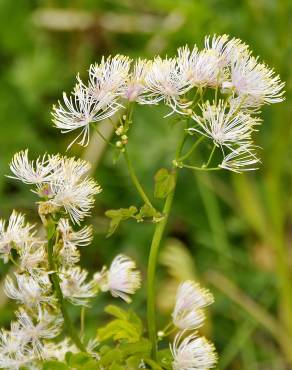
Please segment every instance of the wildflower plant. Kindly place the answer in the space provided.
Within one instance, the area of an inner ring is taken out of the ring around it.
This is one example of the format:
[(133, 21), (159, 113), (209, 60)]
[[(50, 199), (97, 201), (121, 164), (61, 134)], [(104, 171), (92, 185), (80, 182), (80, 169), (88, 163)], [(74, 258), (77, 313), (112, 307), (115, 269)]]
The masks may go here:
[[(44, 155), (34, 160), (29, 159), (28, 150), (21, 151), (12, 158), (10, 177), (30, 186), (35, 195), (42, 228), (29, 224), (23, 214), (13, 211), (8, 221), (0, 220), (0, 256), (4, 263), (12, 263), (15, 269), (6, 279), (4, 289), (7, 296), (20, 304), (9, 330), (3, 328), (0, 333), (0, 369), (84, 369), (117, 370), (147, 368), (157, 370), (202, 370), (216, 367), (217, 356), (214, 345), (201, 335), (200, 330), (206, 318), (206, 307), (213, 303), (213, 295), (194, 281), (183, 281), (178, 287), (174, 306), (167, 326), (161, 329), (156, 321), (155, 290), (158, 252), (172, 206), (178, 175), (184, 169), (199, 171), (215, 171), (226, 170), (237, 172), (256, 170), (260, 162), (253, 136), (261, 125), (260, 110), (264, 104), (278, 103), (284, 99), (284, 85), (274, 71), (254, 57), (248, 46), (239, 39), (216, 35), (206, 37), (204, 49), (181, 47), (175, 56), (163, 58), (159, 55), (152, 60), (134, 60), (122, 55), (102, 59), (99, 63), (90, 66), (88, 82), (83, 82), (77, 75), (77, 83), (70, 95), (63, 93), (63, 100), (53, 107), (53, 125), (63, 133), (77, 132), (69, 147), (76, 143), (85, 146), (89, 143), (91, 130), (95, 130), (119, 156), (124, 157), (133, 185), (140, 196), (142, 204), (108, 211), (109, 225), (108, 237), (113, 234), (121, 222), (131, 218), (138, 222), (151, 221), (154, 225), (154, 233), (150, 247), (147, 272), (147, 327), (133, 310), (126, 310), (114, 305), (105, 306), (105, 312), (113, 318), (98, 329), (95, 337), (88, 340), (84, 334), (84, 319), (80, 332), (74, 325), (68, 311), (68, 304), (79, 306), (82, 314), (96, 296), (108, 292), (115, 298), (130, 303), (137, 289), (145, 287), (135, 262), (128, 256), (118, 254), (109, 267), (105, 266), (91, 276), (79, 264), (82, 249), (92, 242), (93, 226), (81, 225), (90, 214), (96, 198), (102, 189), (96, 180), (87, 175), (91, 165), (84, 160), (60, 155)], [(157, 209), (137, 177), (128, 149), (131, 144), (131, 128), (135, 123), (133, 112), (136, 105), (153, 105), (164, 104), (169, 108), (165, 119), (173, 115), (182, 132), (169, 167), (157, 170), (155, 177), (154, 196), (165, 201), (163, 208)], [(111, 143), (101, 135), (98, 123), (118, 112), (120, 117), (114, 125), (114, 136)], [(193, 163), (194, 153), (200, 149), (201, 154), (208, 153), (202, 162)]]

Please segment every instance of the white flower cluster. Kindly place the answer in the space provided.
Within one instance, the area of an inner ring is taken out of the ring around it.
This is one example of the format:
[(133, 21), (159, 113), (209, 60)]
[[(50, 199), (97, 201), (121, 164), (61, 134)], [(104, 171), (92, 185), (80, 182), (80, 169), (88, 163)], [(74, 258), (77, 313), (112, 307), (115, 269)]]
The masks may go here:
[[(16, 153), (11, 163), (12, 177), (35, 186), (33, 190), (40, 198), (39, 205), (39, 215), (47, 231), (53, 226), (54, 233), (46, 240), (36, 235), (35, 225), (28, 224), (23, 215), (13, 211), (7, 223), (0, 219), (0, 256), (6, 264), (10, 260), (15, 266), (14, 277), (6, 276), (4, 290), (7, 296), (16, 301), (20, 306), (16, 314), (17, 321), (11, 323), (10, 330), (0, 330), (0, 368), (10, 369), (31, 368), (42, 368), (41, 361), (47, 359), (57, 359), (63, 361), (67, 352), (78, 352), (78, 347), (67, 338), (60, 342), (53, 342), (52, 339), (59, 335), (63, 326), (63, 319), (61, 314), (59, 296), (56, 290), (52, 276), (56, 274), (63, 299), (75, 305), (84, 306), (101, 290), (111, 292), (114, 297), (120, 297), (129, 302), (129, 295), (134, 293), (140, 286), (140, 274), (135, 268), (135, 264), (130, 258), (120, 255), (115, 258), (108, 271), (104, 268), (101, 273), (96, 273), (90, 280), (86, 270), (77, 265), (80, 259), (79, 247), (89, 246), (93, 238), (91, 226), (85, 226), (76, 230), (80, 223), (89, 213), (94, 204), (94, 195), (100, 192), (100, 188), (93, 179), (85, 176), (90, 167), (87, 162), (57, 155), (46, 155), (34, 161), (28, 161), (28, 151)], [(53, 237), (53, 247), (51, 258), (54, 262), (53, 272), (49, 254), (49, 244)], [(87, 350), (93, 352), (89, 341)]]
[[(53, 107), (53, 122), (64, 133), (80, 129), (81, 131), (73, 142), (77, 140), (80, 145), (88, 145), (90, 126), (114, 114), (126, 104), (135, 102), (139, 104), (157, 104), (162, 102), (171, 108), (170, 114), (175, 113), (184, 115), (191, 120), (190, 134), (196, 133), (209, 138), (222, 149), (223, 159), (219, 167), (236, 172), (255, 169), (259, 160), (256, 155), (254, 145), (251, 137), (256, 125), (260, 124), (261, 120), (254, 116), (262, 105), (281, 102), (284, 98), (283, 84), (276, 73), (253, 56), (247, 45), (240, 40), (226, 35), (206, 37), (204, 49), (200, 50), (196, 45), (191, 49), (187, 46), (178, 49), (177, 55), (171, 58), (158, 56), (151, 60), (140, 59), (133, 61), (125, 56), (119, 55), (102, 60), (100, 64), (91, 65), (89, 71), (89, 81), (85, 85), (77, 75), (77, 83), (70, 98), (64, 93), (63, 102)], [(203, 100), (207, 89), (214, 93), (213, 102)]]
[(1, 257), (5, 263), (10, 260), (16, 265), (16, 271), (14, 274), (14, 278), (7, 276), (5, 281), (4, 290), (8, 297), (17, 301), (21, 305), (16, 314), (17, 320), (11, 323), (10, 331), (2, 329), (0, 333), (0, 368), (11, 369), (18, 369), (24, 366), (30, 366), (33, 362), (46, 356), (44, 349), (45, 344), (47, 340), (54, 338), (60, 333), (63, 321), (56, 304), (56, 297), (53, 295), (51, 283), (48, 276), (46, 263), (47, 259), (45, 241), (37, 237), (33, 226), (25, 222), (25, 219), (23, 215), (13, 211), (8, 222), (0, 220), (0, 253)]
[(38, 194), (42, 201), (40, 203), (40, 214), (46, 214), (53, 213), (59, 210), (64, 212), (69, 215), (72, 221), (78, 224), (88, 215), (94, 203), (94, 196), (101, 191), (100, 186), (92, 179), (85, 176), (90, 168), (90, 164), (84, 160), (65, 157), (58, 155), (46, 155), (34, 161), (29, 161), (28, 156), (28, 149), (15, 154), (10, 165), (10, 168), (14, 175), (13, 177), (27, 184), (31, 184), (36, 186), (34, 192)]
[(202, 288), (196, 283), (190, 280), (180, 283), (177, 292), (175, 306), (172, 315), (174, 325), (181, 330), (176, 336), (172, 345), (170, 346), (173, 358), (173, 370), (203, 370), (215, 367), (217, 357), (214, 346), (196, 332), (186, 335), (187, 331), (198, 329), (203, 323), (205, 319), (203, 308), (213, 303), (213, 295), (207, 290)]

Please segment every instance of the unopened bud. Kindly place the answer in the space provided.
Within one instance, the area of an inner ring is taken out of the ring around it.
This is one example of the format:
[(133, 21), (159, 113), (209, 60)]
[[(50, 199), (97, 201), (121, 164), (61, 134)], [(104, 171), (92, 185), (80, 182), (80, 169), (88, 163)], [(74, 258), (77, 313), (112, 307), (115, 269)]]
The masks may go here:
[(116, 147), (121, 148), (123, 145), (124, 144), (120, 141), (117, 141), (116, 143)]
[(123, 127), (121, 126), (117, 128), (115, 132), (117, 136), (118, 134), (118, 136), (122, 135), (123, 131)]

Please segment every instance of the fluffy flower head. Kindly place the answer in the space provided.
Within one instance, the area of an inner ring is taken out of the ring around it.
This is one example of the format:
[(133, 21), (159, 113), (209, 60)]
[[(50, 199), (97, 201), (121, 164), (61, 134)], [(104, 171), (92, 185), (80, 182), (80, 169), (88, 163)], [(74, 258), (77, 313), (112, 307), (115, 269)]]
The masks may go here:
[(113, 261), (108, 271), (104, 268), (101, 273), (95, 274), (94, 278), (99, 285), (102, 291), (110, 291), (114, 297), (120, 297), (128, 303), (132, 302), (129, 295), (134, 294), (137, 289), (140, 288), (141, 282), (141, 276), (140, 272), (136, 270), (136, 266), (135, 262), (126, 256), (122, 255), (117, 255)]
[(180, 284), (177, 291), (176, 298), (175, 306), (172, 315), (173, 321), (176, 327), (183, 329), (193, 329), (197, 328), (202, 325), (205, 318), (202, 308), (203, 308), (209, 305), (213, 302), (213, 297), (211, 293), (207, 290), (202, 288), (196, 283), (190, 280), (188, 280)]
[(210, 343), (203, 337), (199, 337), (195, 334), (190, 335), (182, 339), (184, 332), (180, 332), (182, 333), (177, 334), (171, 347), (170, 346), (173, 358), (174, 359), (172, 364), (174, 370), (201, 370), (210, 369), (214, 367), (216, 363), (217, 359), (214, 346)]

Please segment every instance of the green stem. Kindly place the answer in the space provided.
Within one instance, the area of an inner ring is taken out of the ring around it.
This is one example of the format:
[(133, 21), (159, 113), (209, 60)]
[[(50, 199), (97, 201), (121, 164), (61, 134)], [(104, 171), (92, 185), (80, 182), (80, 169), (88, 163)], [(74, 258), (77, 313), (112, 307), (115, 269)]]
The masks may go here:
[(182, 161), (188, 158), (193, 152), (197, 147), (204, 139), (206, 137), (202, 136), (192, 145), (192, 147), (188, 150), (190, 151), (186, 152), (183, 156), (178, 159), (178, 161)]
[(80, 334), (81, 338), (83, 338), (85, 329), (85, 308), (86, 310), (85, 306), (83, 306), (81, 307), (80, 316)]
[(182, 169), (183, 168), (186, 168), (194, 170), (203, 171), (210, 171), (221, 170), (221, 168), (219, 167), (208, 168), (202, 167), (198, 167), (185, 164), (181, 164)]
[[(164, 218), (158, 223), (156, 225), (154, 233), (152, 240), (148, 262), (147, 275), (147, 312), (148, 330), (149, 338), (152, 344), (152, 356), (155, 361), (157, 357), (157, 331), (156, 318), (155, 295), (155, 284), (156, 270), (158, 255), (159, 248), (162, 237), (168, 220), (174, 197), (177, 180), (178, 173), (178, 169), (174, 167), (173, 172), (174, 185), (172, 190), (166, 198), (164, 206), (163, 211)], [(178, 145), (176, 152), (176, 156), (175, 163), (180, 156), (187, 134), (185, 131), (181, 140)]]
[[(168, 219), (174, 196), (175, 190), (175, 186), (167, 197), (165, 203), (163, 210), (163, 214), (164, 216), (163, 220), (156, 224), (154, 233), (150, 249), (150, 253), (148, 263), (148, 267), (147, 274), (148, 278), (147, 287), (147, 314), (149, 337), (152, 344), (152, 355), (155, 360), (157, 356), (157, 338), (156, 319), (155, 296), (155, 277), (157, 261), (159, 247)], [(177, 170), (175, 170), (174, 175), (174, 180), (176, 185), (177, 175)]]
[[(86, 352), (86, 348), (81, 341), (72, 323), (66, 308), (62, 290), (61, 290), (59, 277), (56, 271), (56, 267), (53, 255), (54, 246), (55, 240), (55, 236), (51, 237), (48, 230), (48, 241), (47, 248), (49, 268), (51, 272), (50, 277), (51, 282), (59, 304), (60, 308), (64, 321), (64, 325), (69, 335), (74, 343), (78, 348), (81, 352)], [(55, 231), (53, 235), (57, 234)]]
[(131, 179), (137, 190), (139, 194), (145, 203), (146, 204), (152, 208), (154, 209), (154, 208), (151, 202), (143, 189), (143, 188), (137, 177), (131, 161), (128, 154), (126, 147), (124, 153), (124, 156), (128, 169)]
[(95, 129), (97, 133), (102, 139), (103, 140), (109, 145), (112, 147), (114, 147), (116, 150), (116, 146), (109, 141), (97, 128), (96, 126)]
[(203, 165), (204, 168), (209, 166), (210, 163), (212, 159), (216, 149), (216, 145), (214, 143), (212, 150), (208, 159), (207, 163)]

